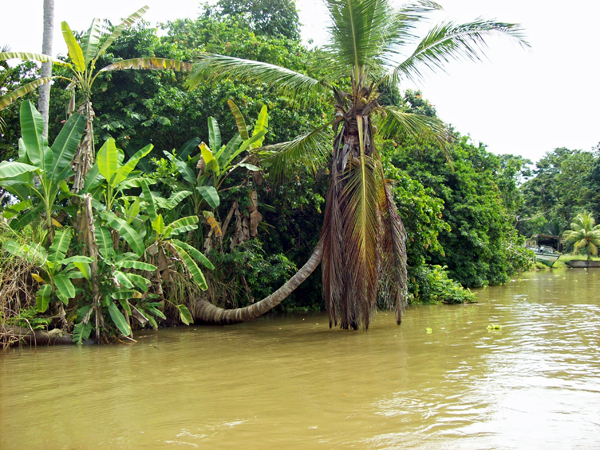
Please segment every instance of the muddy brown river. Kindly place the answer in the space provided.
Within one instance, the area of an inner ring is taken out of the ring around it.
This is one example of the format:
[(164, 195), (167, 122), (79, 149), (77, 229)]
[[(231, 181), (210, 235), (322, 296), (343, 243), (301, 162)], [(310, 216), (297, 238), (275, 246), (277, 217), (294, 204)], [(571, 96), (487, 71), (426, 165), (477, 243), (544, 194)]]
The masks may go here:
[[(543, 449), (600, 448), (600, 270), (573, 269), (524, 274), (506, 285), (478, 290), (479, 303), (468, 305), (410, 306), (400, 327), (395, 325), (392, 314), (378, 313), (368, 332), (329, 330), (325, 314), (310, 314), (269, 317), (239, 326), (177, 328), (138, 335), (136, 345), (29, 348), (0, 353), (0, 449), (94, 450), (103, 449)], [(500, 325), (502, 330), (488, 329), (489, 324)]]

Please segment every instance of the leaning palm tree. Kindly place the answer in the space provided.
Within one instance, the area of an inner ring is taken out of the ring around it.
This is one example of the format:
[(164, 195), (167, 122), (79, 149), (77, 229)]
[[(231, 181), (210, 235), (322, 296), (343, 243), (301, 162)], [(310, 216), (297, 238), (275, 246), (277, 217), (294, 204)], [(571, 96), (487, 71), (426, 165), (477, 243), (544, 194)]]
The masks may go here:
[(565, 231), (563, 235), (568, 242), (574, 243), (574, 253), (577, 253), (583, 249), (586, 249), (587, 261), (589, 261), (592, 255), (597, 255), (600, 244), (600, 225), (596, 225), (596, 222), (591, 213), (583, 212), (576, 216), (571, 224), (571, 230)]
[[(330, 326), (339, 324), (344, 329), (366, 327), (379, 296), (395, 307), (397, 323), (401, 321), (406, 289), (406, 234), (385, 178), (380, 155), (375, 145), (375, 134), (387, 139), (399, 135), (411, 135), (446, 142), (449, 136), (446, 127), (437, 119), (408, 113), (398, 107), (380, 105), (379, 87), (421, 77), (423, 69), (437, 70), (453, 59), (479, 59), (484, 53), (487, 37), (497, 35), (508, 37), (526, 47), (519, 25), (479, 19), (466, 24), (444, 23), (434, 27), (418, 42), (412, 33), (425, 14), (442, 8), (435, 2), (423, 0), (398, 10), (391, 7), (391, 0), (324, 0), (330, 14), (329, 41), (317, 60), (320, 76), (313, 77), (271, 64), (206, 53), (194, 67), (187, 83), (193, 87), (206, 80), (218, 81), (228, 79), (248, 83), (264, 83), (301, 104), (308, 104), (320, 98), (328, 98), (335, 109), (335, 115), (329, 123), (293, 141), (266, 148), (272, 152), (271, 170), (283, 170), (290, 161), (305, 161), (308, 166), (314, 165), (315, 157), (328, 157), (330, 183), (326, 200), (326, 208), (319, 246), (311, 258), (312, 266), (303, 272), (310, 274), (319, 263), (321, 255), (324, 298), (329, 314)], [(225, 318), (250, 318), (249, 310), (222, 311), (201, 302), (197, 319), (229, 324)], [(323, 143), (333, 130), (333, 145)], [(212, 312), (208, 318), (201, 316), (206, 311)], [(268, 305), (275, 303), (270, 295)], [(263, 310), (255, 304), (253, 310)]]

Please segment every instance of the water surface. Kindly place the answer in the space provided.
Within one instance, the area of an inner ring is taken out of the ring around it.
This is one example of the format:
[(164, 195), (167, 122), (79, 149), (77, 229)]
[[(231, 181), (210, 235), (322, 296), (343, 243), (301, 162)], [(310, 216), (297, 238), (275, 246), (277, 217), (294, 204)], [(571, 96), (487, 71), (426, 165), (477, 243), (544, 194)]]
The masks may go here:
[[(598, 332), (600, 305), (596, 293), (600, 284), (600, 270), (558, 270), (526, 274), (506, 285), (479, 290), (479, 304), (409, 307), (402, 325), (396, 327), (392, 314), (378, 313), (368, 333), (329, 329), (325, 314), (270, 317), (234, 327), (185, 327), (141, 334), (136, 345), (63, 347), (14, 350), (0, 355), (0, 449), (169, 449), (173, 448), (240, 449), (527, 449), (600, 448), (600, 339)], [(501, 324), (501, 331), (488, 331), (488, 324)]]

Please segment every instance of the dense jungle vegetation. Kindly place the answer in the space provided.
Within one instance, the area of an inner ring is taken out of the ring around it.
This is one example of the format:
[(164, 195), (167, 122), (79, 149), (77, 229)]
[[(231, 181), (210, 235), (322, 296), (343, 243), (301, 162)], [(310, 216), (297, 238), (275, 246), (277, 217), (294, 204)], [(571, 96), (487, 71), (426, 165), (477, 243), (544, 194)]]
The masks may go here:
[[(114, 66), (132, 58), (146, 58), (137, 67), (143, 69), (161, 59), (166, 70), (114, 70), (100, 75), (84, 94), (93, 106), (93, 134), (89, 134), (85, 108), (73, 109), (72, 68), (55, 65), (54, 74), (60, 76), (52, 86), (48, 143), (40, 135), (41, 117), (35, 109), (36, 90), (0, 111), (0, 191), (2, 207), (0, 273), (0, 331), (9, 342), (14, 329), (54, 330), (80, 343), (94, 335), (98, 339), (132, 335), (133, 329), (194, 322), (197, 297), (226, 309), (250, 305), (273, 292), (309, 259), (319, 240), (331, 170), (324, 155), (309, 161), (293, 155), (277, 159), (274, 145), (323, 127), (335, 112), (324, 97), (298, 109), (291, 98), (261, 83), (245, 84), (226, 79), (201, 82), (194, 91), (187, 88), (185, 67), (168, 61), (193, 62), (205, 52), (259, 61), (319, 77), (321, 50), (307, 48), (300, 40), (298, 17), (292, 1), (240, 3), (233, 0), (221, 0), (214, 6), (205, 6), (199, 17), (168, 22), (155, 29), (139, 19), (131, 28), (97, 23), (108, 28), (98, 42), (111, 44), (100, 52), (97, 45), (79, 61), (64, 57), (77, 71)], [(600, 172), (598, 153), (556, 148), (534, 166), (519, 156), (492, 154), (454, 129), (446, 141), (406, 134), (376, 138), (386, 179), (391, 181), (393, 198), (407, 233), (408, 301), (458, 303), (474, 299), (468, 288), (507, 282), (510, 276), (531, 267), (532, 256), (523, 246), (525, 236), (543, 232), (562, 233), (574, 215), (586, 209), (599, 214), (600, 200), (595, 192)], [(407, 113), (438, 120), (435, 108), (417, 91), (400, 91), (396, 83), (379, 85), (379, 103)], [(324, 308), (320, 274), (314, 273), (277, 310), (318, 310)], [(37, 78), (37, 66), (30, 61), (11, 67), (0, 61), (2, 93), (10, 92)], [(81, 188), (73, 189), (70, 163), (87, 139), (96, 148), (96, 161), (86, 173)], [(72, 35), (87, 52), (96, 28)]]

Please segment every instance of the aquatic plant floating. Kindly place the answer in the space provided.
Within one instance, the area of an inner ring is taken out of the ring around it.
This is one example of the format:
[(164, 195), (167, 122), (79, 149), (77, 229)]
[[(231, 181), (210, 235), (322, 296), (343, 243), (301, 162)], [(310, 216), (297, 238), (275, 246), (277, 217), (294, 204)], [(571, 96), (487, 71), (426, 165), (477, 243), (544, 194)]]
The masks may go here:
[(428, 327), (426, 329), (426, 334), (432, 334), (432, 328)]

